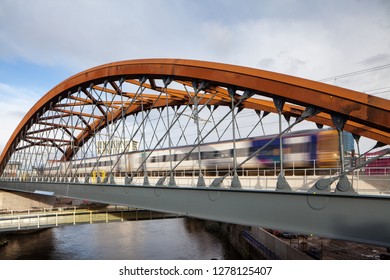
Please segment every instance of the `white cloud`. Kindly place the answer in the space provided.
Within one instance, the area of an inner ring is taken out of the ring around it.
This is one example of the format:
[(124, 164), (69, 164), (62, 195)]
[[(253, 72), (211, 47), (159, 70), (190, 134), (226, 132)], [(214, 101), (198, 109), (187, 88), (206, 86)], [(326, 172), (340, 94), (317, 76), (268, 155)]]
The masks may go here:
[[(35, 63), (51, 65), (61, 65), (80, 70), (103, 63), (118, 60), (149, 57), (176, 57), (204, 59), (256, 67), (262, 66), (259, 62), (265, 59), (274, 59), (277, 67), (271, 70), (292, 74), (313, 75), (313, 68), (319, 72), (325, 72), (325, 76), (333, 75), (337, 71), (350, 71), (356, 63), (380, 53), (389, 53), (390, 45), (390, 5), (384, 1), (240, 1), (151, 1), (48, 1), (4, 0), (0, 5), (0, 57), (19, 57)], [(299, 61), (306, 63), (299, 65)]]
[(37, 101), (40, 97), (38, 93), (34, 91), (28, 89), (22, 88), (17, 88), (6, 84), (0, 83), (0, 109), (1, 130), (0, 139), (0, 151), (2, 151), (8, 140), (17, 126), (26, 114)]

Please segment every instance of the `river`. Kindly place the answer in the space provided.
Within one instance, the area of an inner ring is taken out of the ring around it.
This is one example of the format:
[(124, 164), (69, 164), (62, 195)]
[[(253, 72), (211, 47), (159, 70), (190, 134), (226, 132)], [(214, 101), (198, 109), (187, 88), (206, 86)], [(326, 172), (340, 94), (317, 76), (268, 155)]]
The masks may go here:
[(91, 224), (59, 227), (28, 234), (7, 235), (8, 244), (0, 249), (0, 259), (7, 260), (21, 259), (54, 260), (152, 260), (158, 259), (167, 260), (199, 260), (222, 259), (241, 259), (239, 255), (227, 241), (205, 230), (205, 222), (200, 220), (184, 218), (176, 219), (152, 220)]

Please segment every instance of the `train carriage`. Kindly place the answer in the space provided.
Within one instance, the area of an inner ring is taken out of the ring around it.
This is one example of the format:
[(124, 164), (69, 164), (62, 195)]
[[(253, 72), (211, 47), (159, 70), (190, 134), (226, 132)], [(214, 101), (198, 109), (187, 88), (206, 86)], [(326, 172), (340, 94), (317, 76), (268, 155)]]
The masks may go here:
[[(106, 155), (79, 160), (73, 160), (69, 162), (62, 162), (45, 168), (44, 172), (49, 175), (70, 173), (80, 176), (84, 176), (103, 171), (107, 174), (111, 173), (121, 176), (142, 170), (146, 166), (142, 164), (146, 157), (147, 172), (165, 172), (170, 170), (172, 164), (176, 171), (190, 171), (198, 169), (200, 155), (201, 168), (205, 171), (231, 170), (234, 164), (233, 160), (234, 154), (232, 141), (223, 141), (200, 145), (200, 152), (192, 146), (185, 146), (175, 147), (170, 150), (166, 148), (152, 151), (136, 151), (126, 152), (122, 154)], [(283, 136), (283, 163), (286, 168), (326, 168), (336, 167), (339, 159), (338, 144), (338, 135), (336, 130), (310, 130), (306, 131), (290, 133)], [(247, 160), (241, 167), (246, 170), (257, 169), (269, 169), (280, 165), (280, 147), (279, 138), (274, 136), (264, 136), (235, 141), (237, 165)], [(260, 149), (262, 150), (249, 160), (247, 158)]]

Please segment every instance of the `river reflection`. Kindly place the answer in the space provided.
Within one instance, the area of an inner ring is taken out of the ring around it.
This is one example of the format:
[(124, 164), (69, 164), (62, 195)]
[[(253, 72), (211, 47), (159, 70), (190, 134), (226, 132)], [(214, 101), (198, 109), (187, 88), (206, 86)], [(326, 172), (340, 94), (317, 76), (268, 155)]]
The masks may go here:
[(240, 259), (239, 255), (228, 243), (217, 236), (206, 231), (204, 221), (186, 218), (174, 219), (120, 222), (60, 227), (46, 230), (26, 235), (12, 235), (6, 236), (9, 243), (0, 249), (0, 259), (30, 259), (47, 260), (51, 259), (58, 260), (112, 260), (133, 259), (146, 260), (165, 259), (169, 260), (180, 259), (184, 260), (233, 259)]

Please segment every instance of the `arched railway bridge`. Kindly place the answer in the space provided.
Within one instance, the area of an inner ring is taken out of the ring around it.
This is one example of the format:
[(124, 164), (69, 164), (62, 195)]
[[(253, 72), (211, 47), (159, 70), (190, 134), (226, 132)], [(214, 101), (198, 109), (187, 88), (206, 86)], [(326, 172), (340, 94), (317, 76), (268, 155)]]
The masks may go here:
[[(43, 96), (31, 109), (16, 128), (2, 153), (0, 160), (0, 189), (83, 199), (131, 206), (227, 222), (368, 243), (390, 247), (390, 199), (386, 194), (365, 194), (358, 191), (356, 177), (372, 161), (388, 156), (390, 140), (390, 101), (355, 91), (305, 79), (257, 69), (211, 62), (180, 59), (141, 59), (110, 63), (86, 70), (63, 81)], [(351, 132), (358, 146), (358, 154), (353, 162), (345, 154), (343, 142), (345, 132)], [(383, 147), (374, 158), (368, 159), (359, 151), (359, 143), (365, 137), (378, 143), (373, 148)]]

